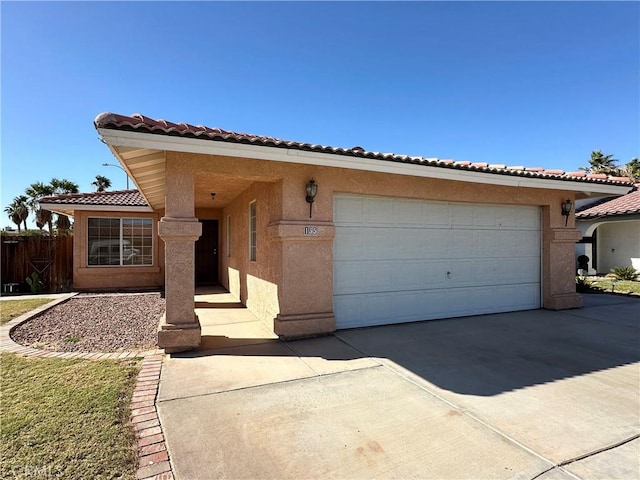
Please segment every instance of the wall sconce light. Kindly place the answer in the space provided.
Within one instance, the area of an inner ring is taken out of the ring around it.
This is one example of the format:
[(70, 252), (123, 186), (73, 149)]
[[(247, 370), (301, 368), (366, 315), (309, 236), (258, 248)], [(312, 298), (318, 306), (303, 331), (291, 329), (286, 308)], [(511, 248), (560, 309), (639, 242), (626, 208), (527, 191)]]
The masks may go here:
[(566, 227), (568, 223), (568, 219), (571, 213), (573, 206), (573, 202), (569, 199), (568, 199), (561, 204), (562, 211), (562, 215), (565, 216), (565, 227)]
[(306, 188), (306, 200), (310, 205), (310, 218), (312, 218), (312, 207), (315, 197), (317, 193), (318, 185), (316, 184), (314, 179), (313, 178), (307, 183)]

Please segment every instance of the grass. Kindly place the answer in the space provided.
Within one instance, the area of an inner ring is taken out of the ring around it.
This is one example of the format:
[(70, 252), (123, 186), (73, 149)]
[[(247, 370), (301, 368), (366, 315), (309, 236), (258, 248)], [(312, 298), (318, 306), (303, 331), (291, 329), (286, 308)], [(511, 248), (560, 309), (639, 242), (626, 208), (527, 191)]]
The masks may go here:
[[(640, 281), (634, 281), (627, 280), (623, 281), (617, 281), (613, 290), (616, 293), (627, 293), (640, 294)], [(612, 292), (612, 282), (610, 278), (605, 278), (607, 279), (602, 279), (591, 281), (591, 285), (602, 288), (606, 292)]]
[(53, 299), (47, 298), (40, 298), (36, 299), (8, 300), (0, 302), (0, 326), (19, 316), (27, 312), (50, 302)]
[(587, 293), (613, 293), (636, 295), (640, 295), (640, 281), (622, 280), (613, 283), (614, 279), (610, 277), (576, 277), (576, 287), (578, 292)]
[(129, 403), (141, 362), (135, 361), (126, 362), (31, 358), (1, 352), (0, 403), (0, 478), (62, 478), (85, 479), (134, 479), (137, 465), (133, 431), (129, 423)]

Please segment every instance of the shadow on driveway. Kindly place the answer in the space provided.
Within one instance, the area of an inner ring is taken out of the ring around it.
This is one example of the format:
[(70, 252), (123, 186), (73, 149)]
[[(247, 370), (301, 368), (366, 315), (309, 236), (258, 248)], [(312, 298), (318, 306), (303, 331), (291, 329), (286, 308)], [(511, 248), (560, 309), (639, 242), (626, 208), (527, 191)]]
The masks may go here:
[[(537, 310), (345, 330), (336, 332), (333, 336), (353, 348), (341, 348), (327, 337), (286, 342), (292, 356), (321, 358), (340, 361), (371, 357), (389, 360), (442, 389), (461, 394), (481, 396), (490, 396), (531, 386), (608, 369), (640, 361), (640, 299), (605, 295), (586, 295), (584, 309), (564, 311)], [(189, 358), (213, 355), (274, 355), (271, 349), (244, 350), (238, 347), (281, 341), (267, 338), (233, 338), (203, 334), (201, 350), (173, 356), (179, 358)]]

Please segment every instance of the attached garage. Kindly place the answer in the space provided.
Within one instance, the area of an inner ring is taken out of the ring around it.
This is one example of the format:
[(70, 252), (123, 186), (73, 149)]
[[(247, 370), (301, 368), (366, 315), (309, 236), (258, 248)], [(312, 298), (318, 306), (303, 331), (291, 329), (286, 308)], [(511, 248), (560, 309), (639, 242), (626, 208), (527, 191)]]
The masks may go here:
[(353, 195), (335, 195), (334, 200), (334, 220), (336, 231), (334, 246), (334, 309), (338, 329), (541, 308), (541, 210), (535, 206), (474, 204)]

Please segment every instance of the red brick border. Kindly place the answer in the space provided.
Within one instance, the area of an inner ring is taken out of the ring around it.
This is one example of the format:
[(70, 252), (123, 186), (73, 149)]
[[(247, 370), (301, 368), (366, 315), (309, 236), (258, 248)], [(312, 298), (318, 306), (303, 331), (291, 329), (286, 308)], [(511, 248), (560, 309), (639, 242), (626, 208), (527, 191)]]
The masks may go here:
[(143, 360), (141, 369), (138, 375), (132, 398), (131, 409), (131, 421), (135, 429), (139, 461), (136, 478), (140, 480), (174, 480), (164, 436), (156, 408), (156, 401), (162, 365), (162, 354), (146, 356)]

